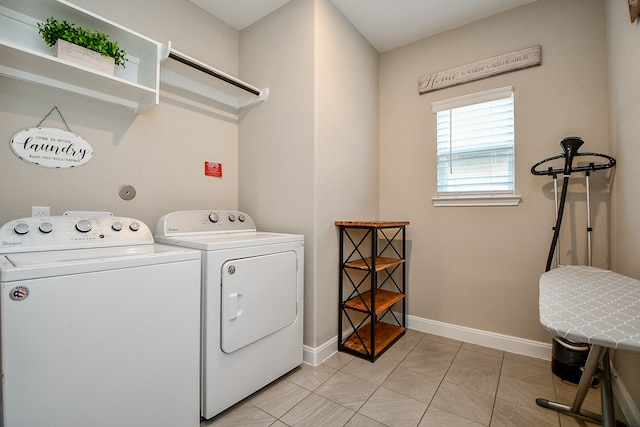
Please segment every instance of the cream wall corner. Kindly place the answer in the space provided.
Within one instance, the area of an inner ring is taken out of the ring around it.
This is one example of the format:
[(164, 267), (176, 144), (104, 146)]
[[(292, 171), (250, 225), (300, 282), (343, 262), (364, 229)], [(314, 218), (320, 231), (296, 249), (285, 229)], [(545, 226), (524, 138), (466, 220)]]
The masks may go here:
[(242, 31), (240, 35), (240, 77), (255, 84), (270, 87), (269, 100), (258, 108), (245, 110), (242, 114), (240, 125), (240, 167), (239, 206), (257, 219), (259, 229), (300, 233), (305, 235), (305, 346), (315, 348), (336, 336), (338, 320), (338, 239), (334, 222), (341, 219), (376, 218), (378, 202), (377, 81), (377, 53), (341, 14), (329, 0), (293, 0), (284, 6)]

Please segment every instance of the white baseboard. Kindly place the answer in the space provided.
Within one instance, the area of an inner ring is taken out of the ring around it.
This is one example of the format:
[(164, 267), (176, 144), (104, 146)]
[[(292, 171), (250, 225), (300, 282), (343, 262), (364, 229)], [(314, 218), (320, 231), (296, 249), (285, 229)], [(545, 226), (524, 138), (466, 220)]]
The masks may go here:
[[(412, 316), (407, 316), (407, 327), (414, 330), (479, 345), (551, 361), (551, 343), (545, 343), (464, 327)], [(337, 352), (338, 337), (336, 336), (316, 348), (304, 346), (303, 361), (313, 366), (317, 366)], [(344, 336), (348, 335), (351, 330), (343, 331)]]
[(629, 427), (640, 427), (640, 411), (632, 399), (623, 383), (622, 383), (614, 366), (611, 366), (612, 380), (612, 385), (613, 393), (621, 409)]
[(336, 335), (335, 337), (320, 346), (321, 347), (314, 348), (304, 345), (303, 348), (303, 362), (313, 366), (317, 366), (337, 352), (338, 337)]
[(491, 332), (460, 326), (445, 323), (413, 316), (407, 316), (407, 328), (419, 331), (474, 344), (532, 357), (547, 360), (551, 360), (552, 356), (552, 347), (551, 343), (545, 343)]

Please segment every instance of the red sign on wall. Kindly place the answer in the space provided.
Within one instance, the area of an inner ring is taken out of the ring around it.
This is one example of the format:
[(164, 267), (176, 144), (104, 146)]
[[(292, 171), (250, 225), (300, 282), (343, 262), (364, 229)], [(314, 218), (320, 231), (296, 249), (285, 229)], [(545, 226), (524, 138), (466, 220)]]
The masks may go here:
[(209, 162), (205, 162), (204, 164), (204, 168), (205, 176), (222, 177), (222, 165), (221, 163)]

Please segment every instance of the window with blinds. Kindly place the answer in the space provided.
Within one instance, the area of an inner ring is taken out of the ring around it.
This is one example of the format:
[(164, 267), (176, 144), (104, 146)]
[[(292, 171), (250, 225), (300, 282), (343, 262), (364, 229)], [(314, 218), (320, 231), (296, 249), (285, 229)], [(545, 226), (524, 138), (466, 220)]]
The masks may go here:
[(431, 104), (437, 120), (437, 198), (468, 198), (510, 196), (515, 195), (514, 172), (514, 104), (513, 88), (509, 87), (439, 102)]

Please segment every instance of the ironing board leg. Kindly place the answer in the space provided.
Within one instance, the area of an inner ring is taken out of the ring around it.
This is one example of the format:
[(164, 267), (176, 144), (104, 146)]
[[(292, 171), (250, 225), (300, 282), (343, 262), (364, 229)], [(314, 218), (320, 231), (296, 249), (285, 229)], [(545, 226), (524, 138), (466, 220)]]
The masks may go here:
[[(625, 424), (620, 422), (616, 422), (613, 406), (613, 399), (609, 361), (609, 349), (601, 346), (592, 345), (586, 363), (583, 374), (582, 374), (574, 400), (571, 406), (541, 398), (536, 399), (536, 402), (539, 406), (555, 410), (559, 412), (578, 416), (599, 422), (605, 427), (624, 426)], [(596, 414), (581, 408), (595, 374), (601, 377), (601, 394), (603, 415)]]
[(581, 376), (576, 395), (570, 409), (571, 412), (575, 414), (579, 413), (582, 405), (587, 394), (593, 378), (596, 374), (598, 370), (598, 366), (603, 355), (603, 353), (607, 353), (607, 349), (600, 346), (593, 345), (590, 350), (587, 359), (583, 372)]
[(601, 378), (601, 395), (602, 411), (603, 425), (608, 425), (612, 426), (616, 423), (613, 404), (613, 394), (611, 380), (609, 353), (608, 348), (602, 359)]

